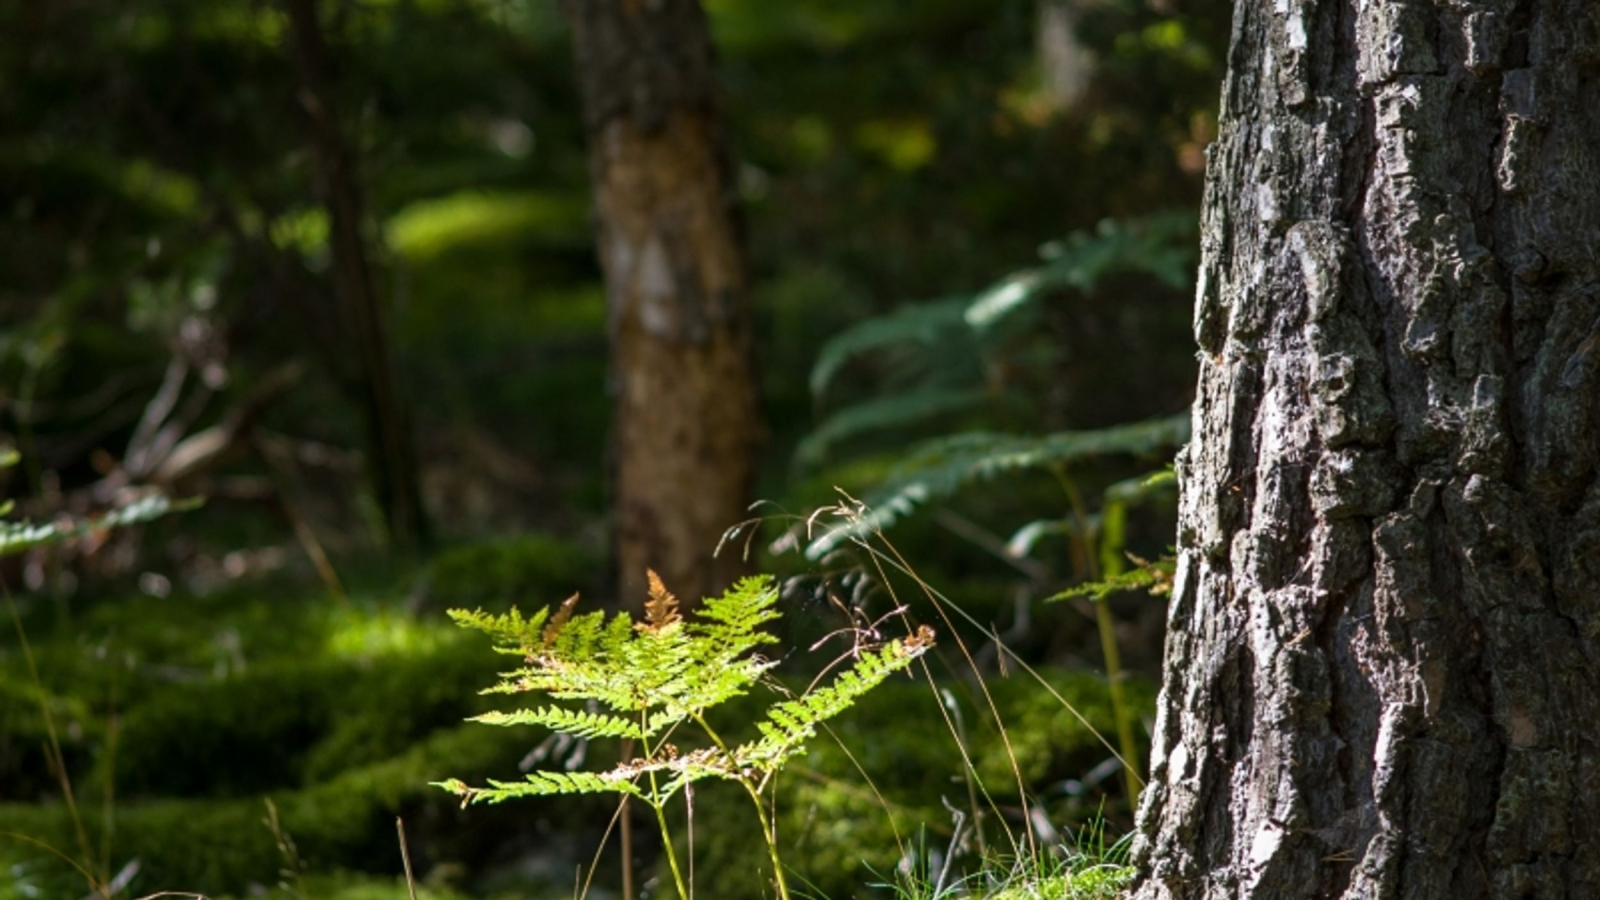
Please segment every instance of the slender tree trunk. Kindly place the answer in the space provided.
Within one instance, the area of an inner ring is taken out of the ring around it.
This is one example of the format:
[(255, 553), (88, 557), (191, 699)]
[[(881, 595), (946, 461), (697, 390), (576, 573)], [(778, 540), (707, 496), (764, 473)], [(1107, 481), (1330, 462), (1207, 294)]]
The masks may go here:
[(614, 393), (615, 525), (621, 596), (630, 605), (643, 602), (645, 567), (655, 568), (677, 594), (694, 598), (721, 588), (741, 569), (737, 549), (711, 559), (723, 531), (746, 517), (755, 447), (760, 434), (755, 379), (751, 364), (748, 286), (734, 188), (719, 117), (707, 21), (696, 0), (569, 0), (563, 5), (573, 29), (598, 215), (598, 251), (607, 284)]
[(1600, 5), (1590, 0), (1239, 0), (1218, 144), (1211, 150), (1196, 323), (1201, 368), (1193, 441), (1181, 459), (1180, 564), (1171, 607), (1152, 775), (1140, 814), (1141, 899), (1448, 898), (1600, 898), (1600, 230)]
[(365, 404), (370, 464), (376, 496), (384, 514), (392, 543), (399, 549), (411, 549), (427, 543), (427, 527), (421, 500), (412, 431), (407, 408), (400, 399), (386, 330), (383, 306), (370, 258), (365, 231), (365, 209), (354, 154), (343, 134), (338, 117), (327, 50), (318, 13), (318, 0), (287, 0), (293, 58), (301, 103), (310, 138), (317, 192), (329, 218), (334, 285), (355, 369), (336, 360), (336, 367)]
[(1078, 30), (1087, 2), (1083, 0), (1039, 0), (1035, 38), (1035, 54), (1041, 82), (1053, 109), (1058, 112), (1068, 111), (1077, 104), (1089, 87), (1094, 67), (1093, 53), (1078, 38)]

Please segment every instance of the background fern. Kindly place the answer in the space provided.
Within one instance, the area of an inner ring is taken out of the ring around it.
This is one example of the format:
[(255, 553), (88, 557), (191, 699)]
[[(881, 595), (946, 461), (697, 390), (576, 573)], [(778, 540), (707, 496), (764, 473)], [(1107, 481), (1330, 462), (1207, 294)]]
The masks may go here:
[[(816, 409), (826, 409), (840, 375), (856, 363), (870, 363), (878, 374), (878, 387), (862, 399), (841, 405), (825, 416), (797, 449), (796, 462), (805, 468), (820, 465), (841, 445), (877, 432), (897, 431), (996, 403), (1015, 405), (1025, 402), (1013, 383), (1027, 380), (1027, 369), (1048, 365), (1048, 351), (1035, 352), (1031, 342), (1040, 335), (1039, 320), (1050, 300), (1066, 292), (1091, 293), (1113, 276), (1131, 274), (1148, 277), (1169, 288), (1182, 289), (1191, 281), (1195, 257), (1193, 215), (1176, 213), (1123, 221), (1106, 219), (1096, 228), (1041, 247), (1042, 265), (1008, 275), (977, 293), (903, 306), (883, 316), (867, 319), (833, 337), (819, 350), (809, 380)], [(1110, 296), (1096, 300), (1116, 304), (1121, 298)]]

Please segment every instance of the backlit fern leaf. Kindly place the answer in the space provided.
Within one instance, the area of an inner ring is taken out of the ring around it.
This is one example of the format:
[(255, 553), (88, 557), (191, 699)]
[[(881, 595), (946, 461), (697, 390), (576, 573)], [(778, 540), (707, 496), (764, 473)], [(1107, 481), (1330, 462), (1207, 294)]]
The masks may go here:
[(734, 750), (733, 756), (740, 764), (766, 772), (775, 771), (802, 748), (805, 742), (815, 736), (816, 726), (848, 709), (862, 696), (896, 672), (903, 670), (932, 647), (934, 638), (931, 629), (924, 625), (915, 636), (891, 642), (879, 650), (862, 653), (850, 668), (836, 677), (831, 684), (814, 690), (799, 698), (778, 703), (768, 709), (766, 720), (756, 723), (762, 738)]
[(600, 737), (637, 738), (644, 736), (639, 724), (616, 716), (599, 713), (569, 710), (561, 707), (550, 706), (536, 709), (523, 709), (510, 712), (494, 711), (474, 717), (470, 720), (491, 725), (539, 725), (577, 737), (589, 739)]
[(539, 636), (549, 615), (549, 609), (541, 609), (525, 620), (520, 611), (514, 608), (507, 613), (496, 616), (480, 610), (453, 609), (448, 611), (450, 618), (459, 626), (482, 632), (490, 636), (497, 651), (507, 653), (524, 654), (540, 640)]
[(638, 787), (627, 779), (586, 772), (561, 772), (539, 771), (528, 774), (523, 781), (506, 782), (489, 778), (488, 787), (473, 787), (455, 779), (432, 783), (461, 797), (464, 805), (475, 803), (499, 803), (509, 799), (528, 796), (550, 796), (597, 793), (621, 793), (642, 797)]

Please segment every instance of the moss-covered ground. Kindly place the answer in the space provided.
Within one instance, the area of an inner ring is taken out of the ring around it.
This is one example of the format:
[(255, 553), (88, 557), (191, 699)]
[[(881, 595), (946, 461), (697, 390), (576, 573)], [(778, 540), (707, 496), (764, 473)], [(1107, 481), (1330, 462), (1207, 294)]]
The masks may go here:
[[(462, 722), (493, 702), (477, 693), (506, 660), (451, 625), (442, 610), (451, 605), (505, 606), (514, 598), (560, 598), (582, 585), (595, 564), (580, 548), (549, 538), (523, 536), (445, 551), (426, 571), (405, 573), (400, 587), (358, 589), (347, 599), (260, 584), (209, 596), (125, 596), (75, 611), (71, 629), (56, 630), (48, 605), (24, 606), (40, 681), (33, 681), (13, 640), (0, 661), (0, 844), (0, 900), (85, 895), (84, 879), (62, 856), (105, 876), (128, 870), (131, 896), (158, 890), (192, 890), (211, 896), (354, 900), (404, 896), (395, 820), (403, 817), (425, 898), (573, 896), (575, 874), (594, 859), (614, 808), (610, 801), (565, 799), (462, 810), (430, 781), (512, 776), (545, 735)], [(779, 780), (776, 817), (785, 863), (813, 895), (837, 898), (882, 894), (880, 873), (896, 871), (913, 845), (946, 848), (957, 811), (968, 820), (961, 871), (976, 870), (981, 853), (1010, 854), (1027, 825), (1018, 784), (1056, 827), (1071, 829), (1101, 810), (1102, 791), (1084, 783), (1111, 756), (1092, 729), (1113, 732), (1103, 679), (1088, 671), (1050, 671), (1045, 676), (1069, 709), (1026, 674), (974, 680), (951, 646), (931, 661), (938, 680), (897, 677), (836, 722)], [(705, 897), (760, 897), (770, 892), (765, 851), (745, 795), (713, 783), (672, 813), (686, 855), (692, 830), (696, 892)], [(50, 766), (42, 705), (48, 707), (73, 786), (82, 836)], [(605, 844), (593, 896), (617, 895), (616, 833)], [(655, 878), (656, 838), (642, 814), (636, 832), (641, 882)], [(544, 763), (606, 764), (615, 747), (561, 748)], [(752, 697), (719, 713), (734, 733), (765, 698)], [(786, 678), (806, 681), (805, 639)], [(785, 638), (792, 643), (820, 626), (798, 622)], [(1135, 684), (1135, 700), (1147, 709), (1151, 691)]]

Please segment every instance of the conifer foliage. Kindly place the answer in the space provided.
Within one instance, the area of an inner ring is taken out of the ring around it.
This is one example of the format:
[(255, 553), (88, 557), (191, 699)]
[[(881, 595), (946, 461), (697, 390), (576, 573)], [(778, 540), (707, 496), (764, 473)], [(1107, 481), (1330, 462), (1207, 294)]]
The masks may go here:
[[(582, 739), (613, 738), (636, 742), (640, 753), (603, 772), (536, 771), (517, 781), (492, 780), (478, 788), (452, 778), (437, 785), (471, 802), (497, 803), (515, 797), (606, 792), (636, 797), (654, 809), (681, 896), (687, 896), (662, 810), (675, 793), (702, 779), (717, 778), (740, 783), (754, 803), (771, 855), (780, 896), (788, 895), (763, 794), (773, 775), (803, 750), (819, 724), (849, 709), (860, 697), (925, 653), (934, 643), (933, 630), (924, 625), (908, 637), (856, 652), (851, 664), (829, 684), (771, 704), (754, 724), (758, 736), (733, 745), (706, 721), (707, 710), (750, 691), (776, 663), (755, 651), (777, 640), (762, 627), (779, 617), (776, 585), (770, 576), (743, 578), (719, 597), (705, 599), (689, 618), (681, 614), (679, 601), (651, 571), (643, 619), (635, 622), (628, 614), (574, 613), (577, 597), (525, 617), (516, 609), (500, 615), (454, 609), (449, 614), (461, 626), (489, 634), (497, 652), (520, 657), (522, 663), (484, 693), (541, 693), (556, 701), (586, 701), (589, 707), (579, 711), (555, 702), (509, 712), (490, 712), (474, 719), (490, 725), (538, 725)], [(684, 753), (669, 740), (684, 725), (703, 734), (710, 744)]]

